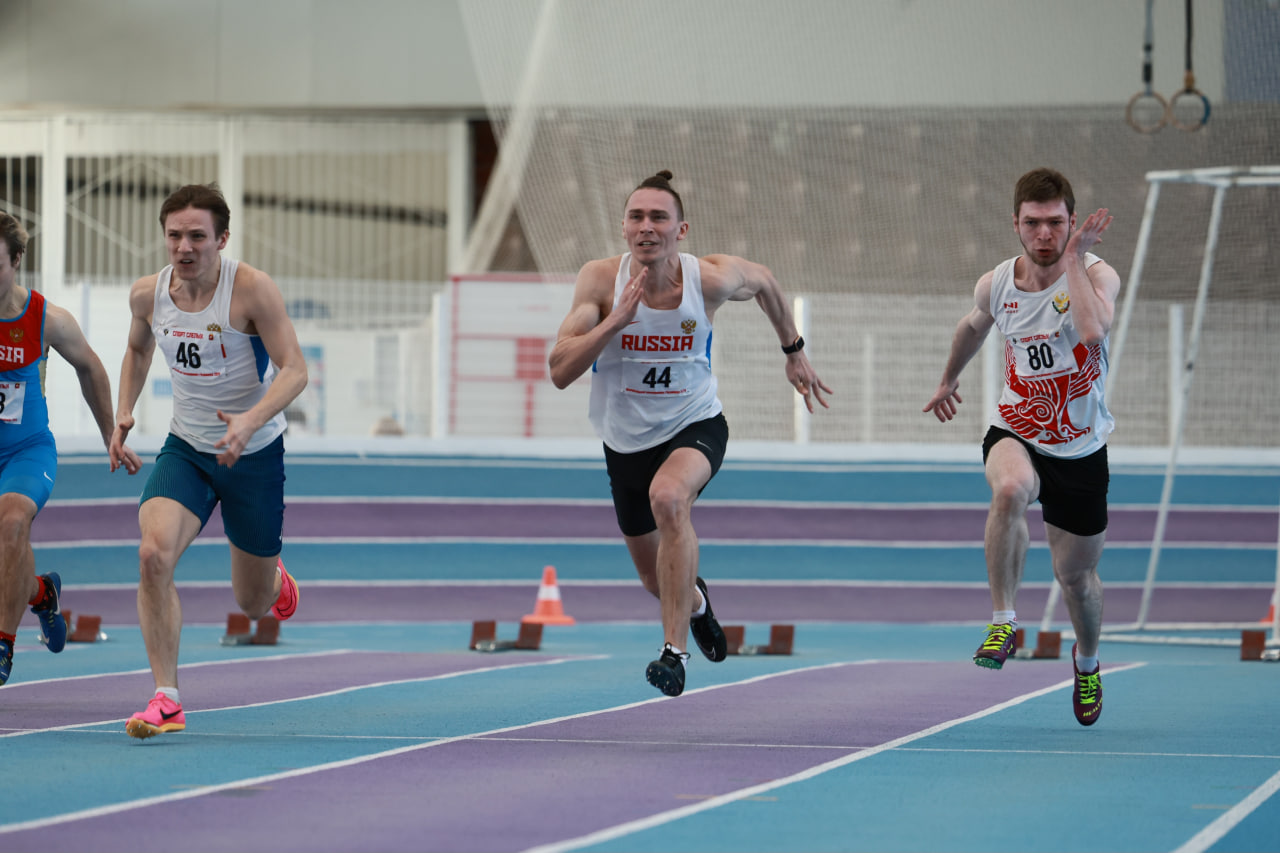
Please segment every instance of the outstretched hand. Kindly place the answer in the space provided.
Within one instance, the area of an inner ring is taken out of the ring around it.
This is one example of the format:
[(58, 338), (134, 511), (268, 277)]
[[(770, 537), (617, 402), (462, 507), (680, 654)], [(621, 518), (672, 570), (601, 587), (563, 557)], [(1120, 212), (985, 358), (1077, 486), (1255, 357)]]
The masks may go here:
[(1109, 214), (1108, 209), (1102, 208), (1089, 215), (1069, 239), (1066, 248), (1066, 252), (1073, 253), (1081, 256), (1102, 241), (1102, 235), (1114, 219)]
[(136, 474), (142, 466), (141, 458), (130, 448), (125, 443), (125, 439), (135, 424), (133, 417), (126, 417), (118, 420), (108, 444), (109, 470), (113, 472), (123, 466), (129, 475)]
[(958, 390), (958, 383), (942, 383), (923, 409), (923, 412), (933, 412), (939, 421), (944, 423), (954, 418), (958, 412), (957, 404), (963, 402)]
[(816, 372), (804, 354), (800, 352), (799, 357), (787, 359), (786, 373), (789, 382), (803, 398), (807, 409), (811, 414), (815, 411), (813, 403), (815, 399), (824, 408), (829, 408), (829, 403), (823, 398), (823, 393), (830, 395), (834, 392), (817, 376)]

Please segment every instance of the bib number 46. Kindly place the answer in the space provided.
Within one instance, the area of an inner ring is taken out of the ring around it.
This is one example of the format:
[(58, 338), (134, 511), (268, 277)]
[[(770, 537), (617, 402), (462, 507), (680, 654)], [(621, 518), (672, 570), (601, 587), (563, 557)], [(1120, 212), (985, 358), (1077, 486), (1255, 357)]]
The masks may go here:
[(198, 345), (193, 342), (183, 342), (179, 344), (175, 359), (177, 363), (188, 369), (197, 369), (201, 367), (201, 357)]

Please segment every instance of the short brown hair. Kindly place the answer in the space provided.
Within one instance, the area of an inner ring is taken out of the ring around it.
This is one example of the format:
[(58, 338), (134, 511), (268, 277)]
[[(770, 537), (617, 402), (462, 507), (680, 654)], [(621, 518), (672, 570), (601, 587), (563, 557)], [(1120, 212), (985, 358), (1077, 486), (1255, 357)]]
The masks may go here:
[(642, 181), (631, 194), (640, 189), (649, 188), (658, 189), (669, 193), (675, 201), (679, 220), (684, 221), (683, 203), (678, 193), (671, 187), (670, 182), (674, 174), (669, 170), (662, 170)]
[(159, 218), (160, 223), (164, 228), (167, 217), (173, 213), (190, 208), (210, 211), (217, 237), (229, 230), (230, 209), (217, 183), (195, 184), (183, 186), (168, 196), (162, 205)]
[(0, 236), (3, 240), (9, 254), (11, 265), (16, 265), (25, 252), (29, 236), (18, 219), (8, 213), (0, 212)]
[(1016, 218), (1019, 214), (1022, 202), (1046, 203), (1060, 200), (1064, 201), (1069, 216), (1073, 215), (1075, 202), (1074, 195), (1070, 182), (1058, 171), (1047, 168), (1038, 168), (1024, 174), (1017, 182), (1015, 189), (1013, 213)]

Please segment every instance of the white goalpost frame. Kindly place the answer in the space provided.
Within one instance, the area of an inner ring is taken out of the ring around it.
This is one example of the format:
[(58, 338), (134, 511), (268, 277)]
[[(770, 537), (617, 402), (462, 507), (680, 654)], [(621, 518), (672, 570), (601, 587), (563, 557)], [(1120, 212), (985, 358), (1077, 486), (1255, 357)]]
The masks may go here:
[[(1186, 406), (1190, 391), (1198, 352), (1221, 221), (1222, 205), (1228, 188), (1243, 186), (1280, 186), (1280, 166), (1256, 166), (1252, 167), (1224, 167), (1147, 172), (1149, 188), (1129, 280), (1116, 329), (1115, 342), (1111, 350), (1107, 389), (1109, 393), (1124, 346), (1144, 266), (1160, 188), (1165, 183), (1194, 183), (1215, 187), (1191, 328), (1183, 362), (1179, 394), (1174, 407), (1174, 424), (1150, 555), (1137, 619), (1132, 623), (1104, 631), (1101, 639), (1111, 641), (1176, 643), (1233, 646), (1239, 645), (1239, 640), (1227, 638), (1161, 637), (1123, 632), (1230, 629), (1242, 627), (1239, 623), (1225, 624), (1192, 623), (1180, 624), (1148, 624), (1147, 620), (1170, 508), (1173, 483), (1186, 420)], [(1271, 598), (1268, 646), (1280, 646), (1280, 530), (1278, 526), (1276, 575)], [(1050, 629), (1060, 594), (1060, 588), (1055, 578), (1051, 585), (1040, 628), (1042, 632)]]

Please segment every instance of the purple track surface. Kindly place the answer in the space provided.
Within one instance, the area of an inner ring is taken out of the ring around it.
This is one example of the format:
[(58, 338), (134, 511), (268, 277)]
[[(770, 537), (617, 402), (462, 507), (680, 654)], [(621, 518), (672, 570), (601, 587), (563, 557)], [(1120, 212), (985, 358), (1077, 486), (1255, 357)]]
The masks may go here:
[[(345, 503), (292, 501), (285, 517), (285, 538), (400, 538), (431, 537), (488, 540), (496, 537), (547, 540), (595, 538), (614, 541), (619, 537), (611, 505), (542, 503), (521, 505), (472, 503), (460, 504), (407, 502)], [(848, 508), (720, 506), (709, 504), (696, 506), (693, 514), (701, 540), (886, 541), (962, 542), (980, 540), (987, 508)], [(137, 508), (129, 503), (48, 506), (31, 530), (34, 543), (94, 540), (137, 541)], [(1166, 542), (1276, 543), (1276, 513), (1174, 509), (1168, 517)], [(1110, 542), (1150, 542), (1155, 528), (1155, 510), (1111, 508), (1108, 538)], [(216, 512), (201, 536), (220, 538), (223, 534), (220, 515)], [(1032, 541), (1043, 541), (1043, 525), (1031, 524)]]
[[(366, 850), (374, 825), (378, 851), (507, 851), (571, 838), (796, 774), (1061, 682), (1061, 667), (1011, 667), (998, 677), (975, 679), (972, 665), (965, 661), (840, 664), (688, 693), (676, 701), (658, 701), (457, 740), (422, 745), (345, 766), (263, 781), (234, 794), (173, 801), (66, 823), (54, 833), (36, 830), (5, 836), (7, 849), (96, 850), (102, 839), (129, 839), (131, 851), (169, 851), (177, 837), (187, 850), (242, 851), (247, 838), (268, 839), (273, 851)], [(223, 707), (370, 683), (385, 675), (451, 671), (476, 666), (476, 656), (362, 654), (322, 658), (309, 668), (296, 659), (268, 673), (269, 661), (206, 668), (183, 696), (193, 706), (214, 700)], [(34, 685), (13, 698), (28, 706), (12, 712), (48, 726), (48, 705), (75, 693), (78, 703), (100, 716), (108, 709), (124, 710), (137, 693), (137, 677), (124, 676), (68, 685)], [(376, 735), (376, 720), (364, 734)], [(280, 821), (291, 815), (286, 833)]]

